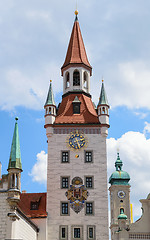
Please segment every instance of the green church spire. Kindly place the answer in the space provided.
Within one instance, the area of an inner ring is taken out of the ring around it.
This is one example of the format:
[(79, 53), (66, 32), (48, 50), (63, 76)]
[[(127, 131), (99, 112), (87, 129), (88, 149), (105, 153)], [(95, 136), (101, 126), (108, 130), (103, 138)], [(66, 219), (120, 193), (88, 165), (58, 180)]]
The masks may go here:
[(119, 151), (117, 154), (117, 159), (115, 163), (116, 171), (121, 171), (122, 169), (123, 164), (121, 158), (120, 160)]
[(12, 143), (10, 156), (9, 161), (8, 169), (15, 168), (22, 170), (21, 156), (20, 149), (19, 135), (18, 130), (18, 122), (17, 124), (18, 119), (16, 116), (15, 120), (16, 120), (14, 132), (13, 137)]
[(102, 79), (102, 84), (100, 96), (98, 105), (108, 105), (109, 107), (108, 99), (107, 101), (107, 96), (105, 91), (104, 84), (104, 83)]
[(116, 171), (112, 173), (109, 179), (109, 183), (112, 185), (129, 185), (130, 177), (128, 173), (122, 170), (123, 163), (121, 159), (120, 160), (119, 151), (117, 154), (117, 159), (115, 163)]
[(50, 85), (48, 93), (47, 98), (45, 105), (45, 106), (48, 105), (54, 105), (55, 107), (55, 102), (52, 88), (52, 80), (50, 80)]

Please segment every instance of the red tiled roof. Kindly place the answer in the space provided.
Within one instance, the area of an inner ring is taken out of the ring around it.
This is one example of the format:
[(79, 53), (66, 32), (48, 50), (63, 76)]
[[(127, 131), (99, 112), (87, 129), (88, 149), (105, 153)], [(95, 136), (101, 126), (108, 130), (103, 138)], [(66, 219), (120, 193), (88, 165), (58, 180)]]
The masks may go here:
[[(25, 215), (30, 218), (45, 217), (47, 216), (46, 207), (46, 193), (21, 193), (20, 197), (20, 201), (18, 205), (18, 206)], [(31, 210), (31, 202), (37, 202), (35, 201), (39, 202), (39, 205), (38, 210)]]
[[(63, 97), (63, 98), (61, 103), (59, 107), (58, 113), (55, 120), (55, 124), (70, 123), (74, 123), (79, 124), (77, 123), (87, 124), (94, 123), (99, 124), (99, 121), (98, 116), (94, 108), (94, 106), (91, 100), (91, 98), (83, 94), (79, 93), (75, 94), (74, 93)], [(80, 102), (81, 102), (80, 107), (80, 114), (73, 114), (73, 105), (72, 103), (76, 96), (77, 96)]]
[(63, 74), (64, 67), (65, 68), (71, 64), (78, 64), (85, 65), (90, 71), (91, 73), (92, 69), (92, 68), (88, 60), (84, 44), (80, 28), (79, 23), (78, 21), (75, 21), (74, 24), (70, 40), (67, 52), (65, 61), (61, 69)]

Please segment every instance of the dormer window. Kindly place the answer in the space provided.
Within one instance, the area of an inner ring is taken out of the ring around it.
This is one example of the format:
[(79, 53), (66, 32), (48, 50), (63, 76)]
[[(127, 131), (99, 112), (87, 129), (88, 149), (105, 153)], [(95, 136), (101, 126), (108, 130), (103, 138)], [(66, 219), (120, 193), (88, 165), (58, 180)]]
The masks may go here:
[(80, 86), (80, 74), (78, 70), (75, 70), (73, 74), (73, 86)]
[(30, 203), (30, 210), (38, 210), (39, 208), (40, 203), (41, 199), (41, 197), (37, 197), (39, 198), (33, 199), (32, 200)]
[(72, 101), (73, 107), (73, 114), (80, 114), (80, 105), (81, 103), (77, 96), (76, 96), (73, 102)]
[(35, 201), (37, 202), (31, 202), (31, 205), (30, 210), (38, 210), (39, 204), (39, 202)]

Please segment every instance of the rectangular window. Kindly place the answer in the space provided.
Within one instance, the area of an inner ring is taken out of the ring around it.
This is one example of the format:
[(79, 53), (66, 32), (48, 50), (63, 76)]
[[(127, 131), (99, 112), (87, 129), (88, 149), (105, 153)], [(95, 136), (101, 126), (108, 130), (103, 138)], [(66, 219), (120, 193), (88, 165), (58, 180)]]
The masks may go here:
[(62, 202), (61, 205), (61, 215), (68, 215), (69, 214), (68, 209), (68, 203), (64, 202)]
[(69, 177), (61, 177), (61, 188), (65, 188), (65, 189), (69, 187)]
[(83, 225), (72, 225), (71, 228), (71, 240), (75, 240), (78, 239), (79, 240), (83, 240), (84, 239), (83, 236)]
[(89, 226), (87, 226), (87, 239), (90, 240), (95, 240), (95, 226), (91, 225)]
[(74, 228), (74, 238), (76, 239), (80, 239), (80, 228)]
[(61, 160), (62, 163), (68, 163), (69, 161), (69, 151), (62, 151), (62, 155)]
[(92, 151), (85, 151), (85, 161), (86, 163), (90, 163), (94, 161), (93, 160)]
[(63, 225), (59, 227), (59, 239), (62, 240), (68, 240), (68, 226), (67, 225)]
[(62, 227), (61, 231), (61, 235), (62, 239), (65, 239), (66, 237), (66, 228)]
[(93, 215), (93, 202), (87, 202), (86, 205), (86, 214), (89, 215)]
[(92, 176), (90, 177), (85, 177), (86, 187), (89, 188), (93, 188), (93, 177)]

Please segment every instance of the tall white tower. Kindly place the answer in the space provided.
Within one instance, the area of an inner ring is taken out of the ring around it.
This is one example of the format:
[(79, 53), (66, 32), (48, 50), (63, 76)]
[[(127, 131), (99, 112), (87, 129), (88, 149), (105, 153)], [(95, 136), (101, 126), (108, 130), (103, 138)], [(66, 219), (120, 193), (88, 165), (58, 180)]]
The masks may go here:
[[(92, 102), (90, 92), (90, 77), (92, 73), (92, 68), (88, 60), (77, 16), (78, 12), (76, 11), (76, 16), (66, 56), (65, 61), (61, 69), (63, 78), (63, 91), (62, 100), (59, 106), (57, 113), (55, 112), (56, 108), (51, 87), (49, 91), (48, 98), (54, 101), (47, 101), (45, 105), (45, 125), (48, 142), (48, 157), (47, 180), (47, 204), (48, 220), (47, 239), (52, 240), (65, 239), (72, 240), (76, 239), (85, 240), (97, 239), (98, 240), (108, 240), (108, 216), (107, 181), (106, 144), (107, 130), (109, 127), (108, 103), (104, 103), (107, 114), (100, 113), (100, 109), (98, 115)], [(103, 103), (99, 103), (98, 108), (99, 110)], [(105, 87), (102, 84), (102, 89)]]

